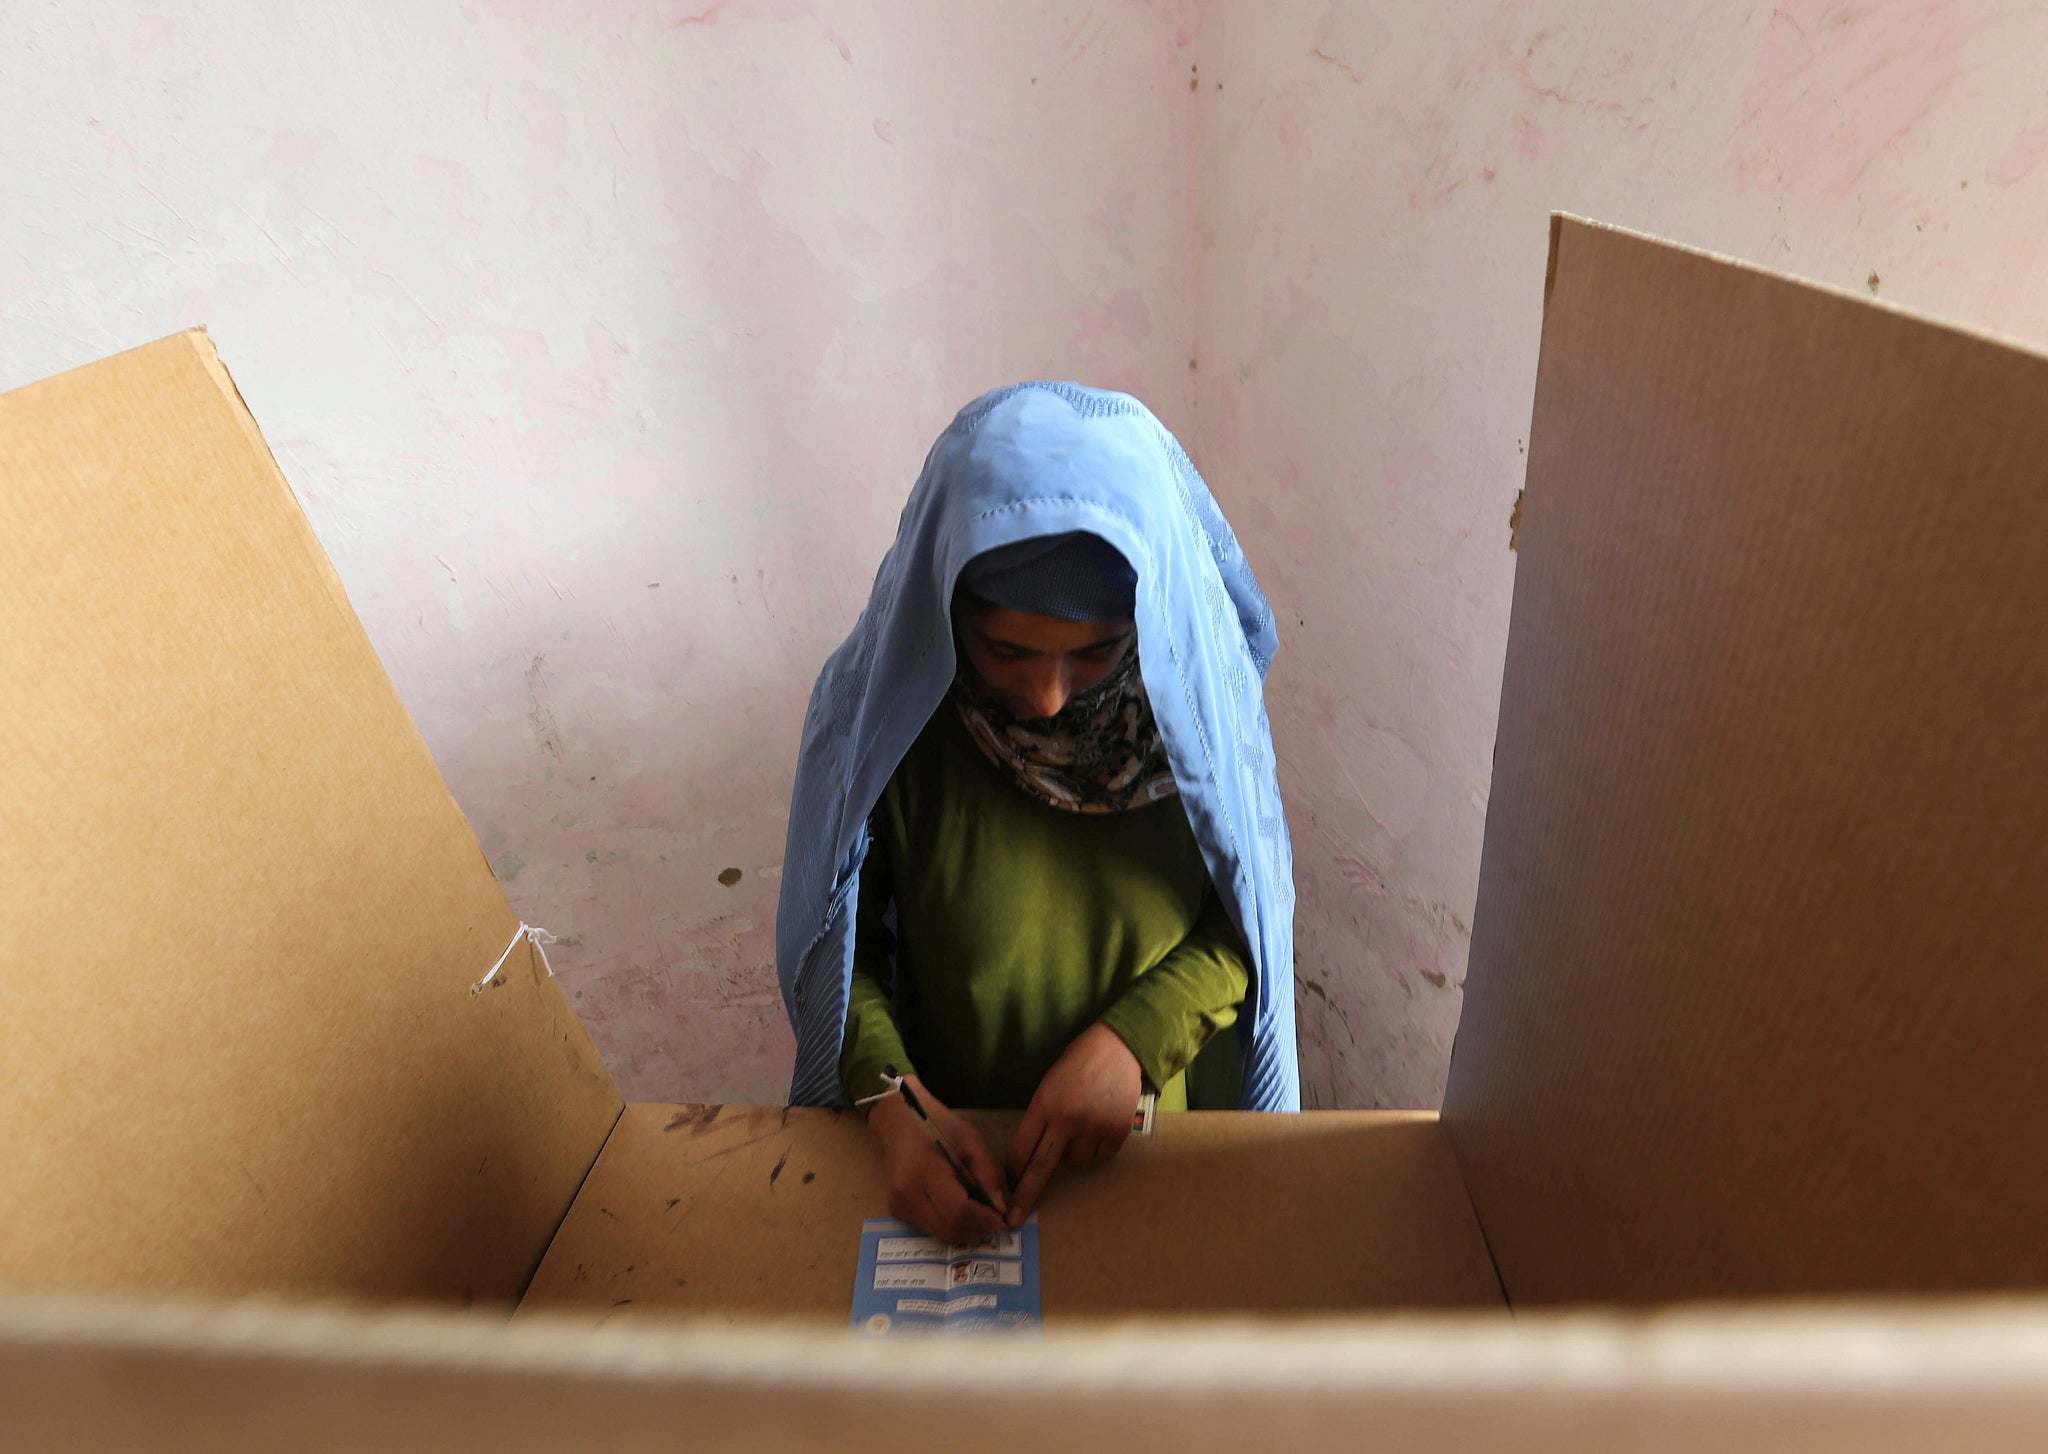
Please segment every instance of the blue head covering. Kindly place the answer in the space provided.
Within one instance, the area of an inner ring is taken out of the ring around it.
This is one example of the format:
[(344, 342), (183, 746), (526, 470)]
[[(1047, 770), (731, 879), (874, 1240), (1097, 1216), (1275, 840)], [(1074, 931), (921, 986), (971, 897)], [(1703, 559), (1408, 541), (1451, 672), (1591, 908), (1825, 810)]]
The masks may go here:
[(1096, 534), (1077, 532), (1065, 535), (1022, 540), (987, 552), (971, 560), (960, 575), (959, 588), (988, 604), (1020, 612), (1074, 621), (1109, 621), (1129, 618), (1135, 610), (1136, 573), (1118, 550)]
[[(1290, 1111), (1300, 1107), (1293, 1004), (1293, 865), (1263, 697), (1263, 678), (1278, 645), (1273, 617), (1231, 530), (1185, 453), (1149, 410), (1132, 397), (1064, 383), (1031, 383), (993, 391), (962, 410), (934, 446), (900, 518), (897, 538), (880, 566), (867, 608), (816, 682), (805, 721), (791, 809), (777, 924), (777, 974), (798, 1046), (790, 1100), (797, 1104), (843, 1104), (839, 1067), (852, 961), (859, 877), (869, 846), (866, 822), (885, 784), (946, 694), (956, 670), (949, 605), (971, 562), (1030, 541), (1042, 559), (1077, 534), (1101, 540), (1132, 571), (1140, 671), (1186, 811), (1214, 885), (1252, 952), (1252, 978), (1238, 1028), (1244, 1050), (1244, 1107)], [(981, 570), (999, 577), (1015, 557), (999, 555)]]

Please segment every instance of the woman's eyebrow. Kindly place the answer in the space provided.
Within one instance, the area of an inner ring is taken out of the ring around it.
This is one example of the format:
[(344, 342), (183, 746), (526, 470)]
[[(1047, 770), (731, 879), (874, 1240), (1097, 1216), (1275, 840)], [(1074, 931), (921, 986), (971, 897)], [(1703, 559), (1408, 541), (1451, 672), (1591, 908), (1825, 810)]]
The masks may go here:
[(984, 646), (1025, 655), (1038, 655), (1043, 653), (1030, 646), (1004, 638), (986, 631), (978, 631), (976, 634)]
[[(987, 630), (977, 630), (975, 634), (985, 646), (1025, 655), (1036, 656), (1050, 654), (1040, 648), (1008, 639)], [(1124, 642), (1135, 634), (1135, 627), (1131, 626), (1059, 654), (1080, 654), (1095, 651)]]
[(1126, 641), (1135, 633), (1135, 626), (1124, 628), (1076, 650), (1082, 652), (1094, 651)]

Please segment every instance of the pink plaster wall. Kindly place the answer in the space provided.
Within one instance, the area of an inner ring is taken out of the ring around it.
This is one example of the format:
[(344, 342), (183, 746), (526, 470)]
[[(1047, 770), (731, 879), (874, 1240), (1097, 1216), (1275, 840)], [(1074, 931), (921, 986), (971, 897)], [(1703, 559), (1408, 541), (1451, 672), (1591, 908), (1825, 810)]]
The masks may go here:
[(215, 336), (518, 911), (563, 937), (553, 961), (629, 1097), (773, 1101), (785, 1094), (790, 1045), (772, 975), (772, 917), (799, 720), (814, 671), (853, 622), (924, 452), (955, 407), (1017, 376), (1070, 375), (1139, 392), (1180, 428), (1191, 416), (1194, 14), (1184, 3), (972, 6), (949, 0), (725, 0), (131, 4), (10, 5), (0, 16), (0, 386), (16, 384), (203, 321)]
[(1407, 5), (1277, 0), (1206, 6), (1201, 46), (1198, 454), (1291, 632), (1269, 689), (1297, 851), (1300, 1034), (1307, 1101), (1329, 1106), (1434, 1105), (1440, 1098), (1462, 992), (1513, 570), (1506, 525), (1521, 475), (1539, 338), (1547, 212), (1560, 208), (1649, 230), (2043, 343), (2048, 331), (2048, 9), (2030, 0), (1480, 0)]
[(789, 1045), (772, 979), (772, 914), (798, 717), (815, 668), (851, 623), (928, 442), (957, 404), (998, 380), (1055, 373), (1137, 391), (1183, 434), (1238, 526), (1287, 628), (1270, 695), (1297, 845), (1302, 1042), (1307, 1100), (1320, 1105), (1433, 1105), (1459, 1010), (1513, 565), (1505, 545), (1533, 386), (1547, 211), (1561, 207), (1673, 235), (2039, 341), (2048, 336), (2048, 10), (2022, 0), (1483, 0), (1397, 5), (1309, 0), (1126, 0), (992, 7), (947, 0), (507, 0), (469, 5), (88, 2), (0, 13), (0, 387), (207, 321), (520, 913), (564, 936), (554, 960), (629, 1096), (770, 1101), (783, 1094)]

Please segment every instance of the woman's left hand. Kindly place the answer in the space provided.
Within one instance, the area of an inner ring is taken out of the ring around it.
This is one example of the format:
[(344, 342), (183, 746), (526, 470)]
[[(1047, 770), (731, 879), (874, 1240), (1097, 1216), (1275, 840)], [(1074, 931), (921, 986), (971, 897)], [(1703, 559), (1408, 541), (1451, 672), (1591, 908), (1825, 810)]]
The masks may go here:
[(1142, 1088), (1142, 1072), (1138, 1062), (1119, 1034), (1098, 1022), (1077, 1037), (1041, 1081), (1008, 1150), (1007, 1171), (1016, 1188), (1009, 1200), (1009, 1226), (1020, 1226), (1029, 1215), (1053, 1171), (1062, 1163), (1078, 1169), (1115, 1156), (1129, 1135)]

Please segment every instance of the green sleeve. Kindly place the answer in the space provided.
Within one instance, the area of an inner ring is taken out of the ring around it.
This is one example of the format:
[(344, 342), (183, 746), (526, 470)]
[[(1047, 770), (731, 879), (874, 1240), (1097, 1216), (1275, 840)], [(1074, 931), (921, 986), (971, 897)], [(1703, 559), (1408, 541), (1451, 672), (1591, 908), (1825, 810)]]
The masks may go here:
[(1192, 929), (1176, 948), (1151, 969), (1137, 976), (1100, 1019), (1123, 1039), (1138, 1061), (1151, 1088), (1157, 1090), (1187, 1067), (1213, 1035), (1234, 1025), (1249, 985), (1249, 955), (1225, 908), (1212, 888)]
[(876, 840), (862, 868), (856, 915), (854, 956), (840, 1069), (842, 1082), (851, 1100), (861, 1100), (886, 1088), (881, 1076), (883, 1065), (892, 1064), (906, 1076), (914, 1073), (894, 1016), (888, 986), (895, 940), (885, 920), (892, 898), (890, 867), (885, 848)]

